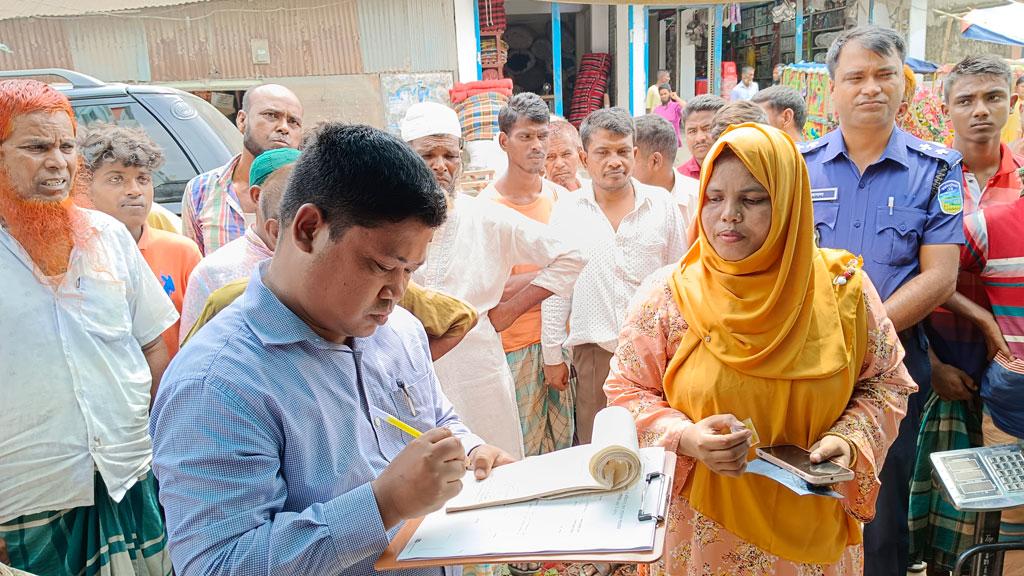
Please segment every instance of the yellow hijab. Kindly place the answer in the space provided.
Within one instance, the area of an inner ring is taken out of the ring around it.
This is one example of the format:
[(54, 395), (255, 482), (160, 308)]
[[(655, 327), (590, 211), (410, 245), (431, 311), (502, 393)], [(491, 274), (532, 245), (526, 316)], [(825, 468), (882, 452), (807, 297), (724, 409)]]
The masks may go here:
[[(751, 417), (764, 445), (795, 444), (806, 449), (819, 440), (845, 411), (864, 357), (866, 345), (866, 319), (858, 260), (846, 251), (818, 249), (815, 245), (812, 203), (807, 168), (793, 141), (778, 129), (750, 122), (729, 128), (710, 150), (701, 175), (699, 206), (703, 208), (706, 188), (718, 156), (728, 147), (770, 194), (772, 206), (771, 229), (762, 247), (742, 261), (724, 261), (711, 246), (702, 225), (698, 226), (699, 238), (672, 277), (673, 296), (689, 327), (666, 371), (664, 387), (668, 401), (694, 421), (716, 414), (732, 413), (742, 420)], [(738, 536), (778, 556), (798, 562), (834, 563), (847, 545), (860, 542), (860, 528), (835, 499), (809, 496), (799, 497), (773, 481), (748, 473), (736, 480), (715, 474), (698, 464), (683, 488), (692, 506)]]

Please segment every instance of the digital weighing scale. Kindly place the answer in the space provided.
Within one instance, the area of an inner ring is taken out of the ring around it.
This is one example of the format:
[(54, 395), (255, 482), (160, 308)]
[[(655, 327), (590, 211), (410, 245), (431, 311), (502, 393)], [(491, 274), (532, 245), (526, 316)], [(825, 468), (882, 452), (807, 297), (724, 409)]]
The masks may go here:
[(972, 567), (971, 576), (999, 576), (1002, 572), (1003, 551), (1024, 548), (1024, 543), (1018, 542), (998, 543), (1001, 510), (1024, 505), (1024, 450), (1020, 443), (1006, 445), (939, 452), (930, 455), (934, 473), (946, 497), (958, 510), (977, 512), (975, 536), (975, 545), (960, 556), (953, 574), (962, 574), (962, 568), (973, 555), (979, 557)]

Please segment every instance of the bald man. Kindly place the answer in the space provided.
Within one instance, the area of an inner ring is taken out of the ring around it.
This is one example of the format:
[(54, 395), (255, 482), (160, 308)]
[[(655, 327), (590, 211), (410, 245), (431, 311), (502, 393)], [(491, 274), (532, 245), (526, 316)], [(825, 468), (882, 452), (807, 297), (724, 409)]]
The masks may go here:
[(225, 165), (195, 177), (186, 186), (182, 202), (183, 233), (195, 241), (204, 255), (209, 255), (225, 244), (243, 235), (250, 224), (255, 222), (256, 206), (249, 194), (249, 172), (253, 160), (265, 151), (278, 148), (298, 148), (301, 138), (303, 108), (295, 94), (286, 87), (274, 84), (266, 84), (249, 89), (243, 97), (242, 106), (236, 117), (236, 125), (244, 136), (242, 152)]

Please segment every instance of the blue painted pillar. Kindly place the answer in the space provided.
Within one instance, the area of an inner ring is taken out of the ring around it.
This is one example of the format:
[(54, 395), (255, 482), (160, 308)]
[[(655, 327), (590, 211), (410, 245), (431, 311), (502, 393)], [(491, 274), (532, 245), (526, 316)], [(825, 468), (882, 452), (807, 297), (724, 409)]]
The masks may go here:
[(644, 71), (643, 77), (644, 99), (644, 111), (646, 114), (646, 94), (647, 82), (650, 77), (649, 70), (650, 59), (649, 44), (650, 31), (649, 8), (643, 5), (642, 19), (644, 31), (643, 53)]
[(482, 80), (481, 46), (480, 33), (479, 1), (474, 0), (473, 5), (474, 24), (476, 44), (476, 80)]
[(553, 79), (554, 103), (554, 113), (559, 116), (563, 115), (563, 90), (561, 32), (560, 5), (556, 2), (551, 2), (552, 22), (552, 37)]
[(634, 24), (634, 7), (630, 4), (627, 9), (627, 18), (628, 22), (627, 35), (627, 51), (629, 64), (628, 69), (629, 97), (629, 111), (631, 115), (635, 115), (634, 108), (634, 59), (633, 54), (634, 44), (633, 40)]
[(647, 85), (647, 36), (646, 7), (631, 5), (628, 8), (629, 93), (629, 110), (632, 116), (639, 116), (646, 113), (645, 105)]
[(794, 62), (798, 63), (804, 61), (803, 54), (804, 10), (804, 4), (803, 0), (796, 0), (796, 13), (794, 45)]
[(708, 72), (712, 75), (713, 83), (711, 93), (716, 95), (721, 93), (721, 77), (723, 49), (723, 32), (724, 6), (720, 4), (714, 8), (714, 48), (713, 69)]

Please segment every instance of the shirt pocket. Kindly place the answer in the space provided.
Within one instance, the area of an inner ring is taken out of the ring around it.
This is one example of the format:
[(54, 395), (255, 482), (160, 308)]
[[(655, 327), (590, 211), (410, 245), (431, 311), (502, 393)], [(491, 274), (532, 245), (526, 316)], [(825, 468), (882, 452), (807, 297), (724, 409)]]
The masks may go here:
[(815, 240), (818, 247), (822, 246), (822, 239), (829, 241), (833, 238), (838, 215), (839, 205), (835, 203), (827, 203), (819, 202), (814, 204), (813, 208), (815, 227)]
[[(421, 433), (436, 427), (435, 413), (431, 400), (430, 390), (432, 383), (429, 373), (410, 377), (401, 377), (391, 380), (389, 394), (391, 403), (383, 409)], [(386, 422), (373, 422), (378, 430), (379, 446), (383, 455), (391, 462), (413, 439), (409, 434)]]
[(917, 259), (922, 232), (927, 218), (927, 213), (921, 209), (902, 207), (886, 207), (877, 207), (876, 218), (876, 229), (877, 239), (872, 254), (872, 258), (875, 262), (891, 266), (908, 266)]
[(79, 320), (86, 331), (106, 342), (119, 342), (129, 337), (131, 333), (131, 317), (129, 313), (125, 283), (121, 281), (82, 277), (79, 280), (79, 293), (80, 297)]
[(633, 281), (638, 282), (644, 280), (647, 276), (665, 265), (664, 258), (666, 247), (665, 243), (652, 238), (638, 238), (631, 245), (623, 246), (623, 251), (628, 270)]

